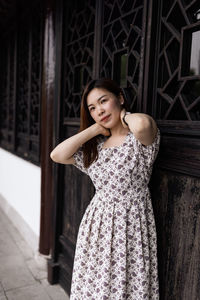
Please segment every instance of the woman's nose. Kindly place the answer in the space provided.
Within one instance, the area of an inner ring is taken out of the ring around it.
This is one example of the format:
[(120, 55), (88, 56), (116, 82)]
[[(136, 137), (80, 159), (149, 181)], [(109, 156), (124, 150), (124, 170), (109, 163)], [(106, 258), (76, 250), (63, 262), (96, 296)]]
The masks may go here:
[(101, 115), (104, 111), (103, 107), (99, 106), (98, 109), (98, 115)]

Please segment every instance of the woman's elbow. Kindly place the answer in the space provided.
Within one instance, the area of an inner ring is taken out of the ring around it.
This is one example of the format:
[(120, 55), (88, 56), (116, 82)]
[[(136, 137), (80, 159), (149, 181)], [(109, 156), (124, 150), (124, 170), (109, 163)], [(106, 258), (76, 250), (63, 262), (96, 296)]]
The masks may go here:
[(59, 162), (58, 157), (54, 151), (53, 150), (50, 154), (50, 158), (55, 162)]

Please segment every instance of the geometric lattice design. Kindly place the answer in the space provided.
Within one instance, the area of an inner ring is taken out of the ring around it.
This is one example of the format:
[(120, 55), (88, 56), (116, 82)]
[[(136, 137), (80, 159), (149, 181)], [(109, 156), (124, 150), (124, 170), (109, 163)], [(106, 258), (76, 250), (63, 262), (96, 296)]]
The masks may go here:
[[(17, 126), (18, 144), (23, 144), (18, 141), (23, 140), (23, 137), (27, 137), (29, 130), (28, 114), (29, 108), (29, 52), (29, 30), (30, 29), (26, 28), (23, 30), (19, 30), (18, 36), (17, 51), (17, 91), (16, 95), (17, 111)], [(27, 141), (26, 144), (27, 146)]]
[(182, 29), (189, 27), (193, 24), (197, 23), (198, 25), (199, 19), (200, 4), (199, 0), (193, 1), (177, 0), (163, 1), (162, 2), (163, 5), (162, 10), (160, 33), (159, 64), (158, 67), (158, 84), (156, 106), (157, 104), (156, 115), (157, 119), (168, 120), (200, 120), (200, 80), (194, 76), (180, 78), (179, 75), (180, 68), (185, 66), (180, 66), (180, 53), (186, 51), (183, 41), (183, 35), (181, 35)]
[(120, 1), (114, 0), (116, 1), (105, 0), (104, 3), (103, 37), (102, 46), (102, 50), (101, 77), (106, 77), (115, 79), (120, 86), (120, 80), (116, 76), (119, 72), (119, 66), (115, 62), (118, 55), (125, 53), (127, 63), (126, 70), (122, 87), (127, 97), (130, 101), (131, 111), (136, 111), (138, 96), (139, 76), (141, 57), (141, 42), (144, 31), (143, 28), (143, 1), (132, 1), (128, 0)]
[(13, 96), (14, 92), (14, 65), (13, 61), (14, 55), (14, 49), (15, 49), (13, 40), (6, 43), (5, 48), (1, 48), (1, 62), (0, 69), (1, 67), (0, 78), (0, 100), (1, 98), (0, 105), (0, 131), (1, 145), (7, 145), (10, 143), (10, 148), (12, 149), (13, 136), (14, 126), (14, 100)]
[(81, 96), (82, 90), (87, 83), (92, 79), (93, 63), (94, 38), (95, 20), (95, 0), (90, 0), (88, 1), (83, 1), (86, 3), (79, 3), (78, 7), (70, 8), (67, 1), (65, 2), (64, 15), (64, 55), (63, 59), (64, 63), (64, 118), (80, 118), (80, 110)]
[(19, 30), (18, 39), (17, 64), (17, 92), (16, 96), (17, 110), (17, 116), (16, 149), (18, 152), (30, 158), (30, 159), (39, 158), (39, 138), (40, 132), (39, 128), (40, 122), (40, 109), (41, 87), (41, 77), (42, 55), (42, 35), (41, 21), (37, 20), (37, 22), (34, 21), (30, 23), (26, 31), (23, 27)]
[(41, 15), (41, 7), (37, 4), (37, 16), (32, 17), (27, 15), (18, 19), (18, 27), (10, 32), (2, 43), (0, 56), (1, 58), (1, 75), (0, 94), (1, 98), (0, 109), (1, 118), (0, 125), (0, 142), (1, 146), (35, 163), (39, 164), (40, 146), (39, 148), (40, 126), (40, 110), (41, 88), (41, 77), (43, 42), (43, 32)]
[(32, 35), (31, 37), (32, 41), (32, 48), (31, 71), (31, 80), (30, 103), (30, 130), (29, 132), (30, 138), (33, 142), (36, 138), (39, 139), (40, 133), (40, 114), (41, 100), (40, 102), (41, 96), (41, 85), (42, 77), (41, 79), (42, 73), (42, 64), (43, 46), (42, 48), (43, 43), (42, 41), (43, 37), (42, 26), (42, 22), (35, 22), (33, 26), (31, 31)]

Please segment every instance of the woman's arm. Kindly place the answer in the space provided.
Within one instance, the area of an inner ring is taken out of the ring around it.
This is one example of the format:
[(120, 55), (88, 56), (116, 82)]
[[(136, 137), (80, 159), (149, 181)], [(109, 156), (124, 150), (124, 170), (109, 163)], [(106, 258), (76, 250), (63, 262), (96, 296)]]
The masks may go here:
[(52, 160), (58, 163), (67, 164), (74, 164), (74, 160), (73, 155), (82, 145), (83, 144), (95, 136), (101, 134), (106, 135), (110, 135), (110, 132), (102, 126), (96, 123), (86, 129), (76, 134), (57, 145), (51, 153), (50, 156)]
[[(140, 113), (134, 113), (132, 114), (128, 114), (125, 116), (125, 120), (128, 125), (128, 126), (130, 130), (139, 141), (144, 145), (151, 145), (154, 141), (157, 131), (157, 126), (153, 118), (150, 116), (146, 114)], [(124, 127), (128, 127), (127, 126), (123, 121), (123, 118), (125, 113), (124, 109), (121, 113), (121, 117), (122, 123)]]

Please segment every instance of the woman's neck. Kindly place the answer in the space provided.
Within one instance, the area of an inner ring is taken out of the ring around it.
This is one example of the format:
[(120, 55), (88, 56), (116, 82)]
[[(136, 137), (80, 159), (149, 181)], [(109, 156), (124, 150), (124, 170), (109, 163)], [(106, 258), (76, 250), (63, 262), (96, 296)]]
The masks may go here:
[(111, 135), (111, 136), (115, 137), (119, 136), (123, 136), (127, 134), (129, 130), (129, 128), (124, 128), (121, 123), (120, 121), (119, 124), (118, 124), (114, 127), (110, 129)]

